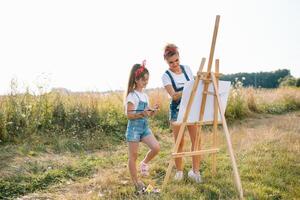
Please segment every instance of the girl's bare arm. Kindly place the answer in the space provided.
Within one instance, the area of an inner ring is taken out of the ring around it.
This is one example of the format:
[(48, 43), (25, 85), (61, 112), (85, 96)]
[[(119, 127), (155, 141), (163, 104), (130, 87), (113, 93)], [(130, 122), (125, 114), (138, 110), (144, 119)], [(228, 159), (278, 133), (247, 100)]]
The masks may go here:
[(144, 111), (139, 113), (135, 113), (131, 110), (134, 110), (134, 105), (130, 102), (128, 102), (127, 105), (127, 118), (130, 119), (135, 119), (142, 118), (146, 116), (148, 116), (147, 111)]

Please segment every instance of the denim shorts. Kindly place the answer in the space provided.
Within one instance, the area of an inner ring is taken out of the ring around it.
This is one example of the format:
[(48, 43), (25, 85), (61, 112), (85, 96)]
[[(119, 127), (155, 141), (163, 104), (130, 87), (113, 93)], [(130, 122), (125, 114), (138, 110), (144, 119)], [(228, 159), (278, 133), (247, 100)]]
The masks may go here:
[(143, 118), (141, 119), (139, 119), (129, 120), (127, 125), (126, 136), (126, 140), (129, 142), (138, 142), (142, 140), (142, 138), (143, 138), (151, 134), (153, 134), (152, 133), (148, 125), (148, 123), (147, 119)]
[(178, 109), (170, 109), (169, 114), (169, 120), (172, 121), (177, 121), (177, 119), (179, 111)]
[(177, 119), (179, 111), (179, 107), (181, 100), (181, 99), (177, 101), (171, 101), (170, 105), (169, 114), (169, 120), (172, 121), (177, 121)]

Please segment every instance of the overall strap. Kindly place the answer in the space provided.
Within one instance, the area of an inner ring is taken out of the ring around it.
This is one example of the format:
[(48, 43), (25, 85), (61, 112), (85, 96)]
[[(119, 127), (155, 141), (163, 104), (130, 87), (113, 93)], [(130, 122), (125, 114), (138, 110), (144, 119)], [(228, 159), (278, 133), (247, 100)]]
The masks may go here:
[(141, 101), (139, 96), (134, 90), (133, 92), (137, 97), (139, 101)]
[(138, 94), (134, 91), (134, 93), (137, 97), (140, 103), (141, 102), (147, 103), (148, 106), (148, 104), (147, 99), (145, 95), (143, 92), (143, 95), (146, 99), (146, 101), (145, 102), (141, 100)]
[(177, 88), (175, 83), (174, 79), (171, 74), (167, 69), (166, 72), (166, 73), (169, 77), (171, 81), (173, 89), (177, 92), (181, 90)]
[(183, 72), (185, 77), (187, 81), (191, 81), (190, 80), (187, 74), (183, 65), (180, 65), (180, 67), (182, 71)]
[[(169, 77), (171, 81), (173, 89), (176, 91), (174, 92), (178, 92), (183, 90), (183, 87), (179, 88), (177, 88), (173, 77), (169, 71), (167, 69), (165, 73), (169, 76)], [(180, 67), (187, 81), (191, 81), (190, 80), (185, 70), (183, 65), (180, 65)]]

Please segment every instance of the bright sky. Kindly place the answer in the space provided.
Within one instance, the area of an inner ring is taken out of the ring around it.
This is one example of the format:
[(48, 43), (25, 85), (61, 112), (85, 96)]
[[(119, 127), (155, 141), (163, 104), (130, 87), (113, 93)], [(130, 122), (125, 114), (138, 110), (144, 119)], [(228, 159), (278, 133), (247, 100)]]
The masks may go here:
[(125, 89), (130, 69), (133, 64), (142, 62), (143, 58), (147, 60), (147, 67), (150, 72), (149, 88), (162, 87), (161, 78), (162, 74), (168, 67), (163, 59), (163, 48), (166, 43), (175, 43), (179, 48), (181, 59), (181, 64), (188, 64), (196, 75), (202, 57), (208, 58), (214, 24), (216, 15), (221, 15), (215, 58), (220, 58), (220, 72), (225, 73), (272, 71), (281, 68), (288, 68), (293, 76), (300, 77), (300, 1), (294, 0), (255, 0), (241, 1), (209, 0), (205, 1), (195, 0), (133, 0), (81, 1), (67, 0), (35, 1), (0, 1), (0, 94), (10, 92), (10, 83), (11, 79), (17, 79), (20, 91), (28, 85), (32, 91), (39, 85), (45, 85), (49, 90), (53, 87), (62, 87), (75, 91), (102, 91), (120, 89)]

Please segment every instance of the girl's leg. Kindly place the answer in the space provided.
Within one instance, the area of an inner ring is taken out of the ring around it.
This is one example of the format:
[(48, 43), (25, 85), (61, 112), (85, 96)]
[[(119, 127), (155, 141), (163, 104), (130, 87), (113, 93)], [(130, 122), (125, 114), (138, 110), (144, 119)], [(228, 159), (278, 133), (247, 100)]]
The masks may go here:
[(142, 137), (142, 142), (144, 142), (150, 149), (146, 155), (142, 162), (146, 164), (156, 156), (160, 150), (160, 146), (158, 142), (154, 136), (155, 135), (151, 134), (147, 136), (143, 138)]
[[(178, 157), (180, 158), (175, 158), (175, 164), (177, 171), (183, 171), (182, 158), (183, 157)], [(171, 126), (173, 134), (175, 141), (175, 143), (179, 132), (180, 126), (181, 125), (173, 125), (171, 122)], [(183, 150), (184, 140), (184, 136), (183, 136), (178, 149), (178, 152), (182, 152)]]
[(129, 171), (133, 182), (136, 186), (138, 183), (138, 179), (137, 175), (136, 162), (138, 156), (138, 152), (139, 142), (128, 142), (129, 152), (128, 151), (129, 157), (128, 161)]
[[(188, 125), (188, 129), (192, 145), (191, 150), (192, 151), (193, 151), (196, 144), (196, 136), (198, 128), (197, 126), (193, 125), (189, 126)], [(197, 173), (199, 172), (200, 166), (200, 155), (196, 156), (192, 156), (192, 167), (194, 172)]]

